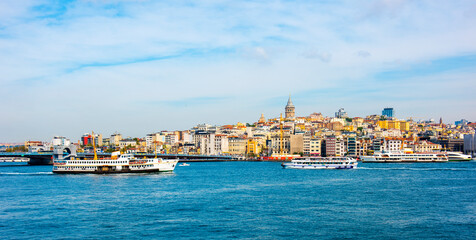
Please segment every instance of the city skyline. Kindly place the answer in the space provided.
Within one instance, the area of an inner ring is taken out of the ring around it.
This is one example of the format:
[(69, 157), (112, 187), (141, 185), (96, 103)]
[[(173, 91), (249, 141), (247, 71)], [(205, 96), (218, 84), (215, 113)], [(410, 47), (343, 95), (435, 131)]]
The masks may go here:
[(290, 92), (298, 116), (306, 116), (316, 111), (330, 117), (342, 106), (351, 117), (380, 114), (384, 107), (394, 107), (397, 118), (442, 119), (447, 123), (462, 119), (475, 121), (476, 36), (475, 17), (476, 3), (469, 1), (448, 2), (444, 1), (417, 2), (397, 0), (363, 2), (311, 2), (275, 1), (271, 3), (220, 1), (195, 2), (103, 1), (3, 1), (0, 5), (0, 57), (2, 76), (0, 80), (0, 98), (2, 109), (0, 121), (0, 142), (17, 142), (29, 139), (45, 140), (57, 135), (75, 137), (93, 128), (107, 134), (118, 131), (131, 136), (143, 136), (152, 131), (188, 129), (199, 123), (221, 125), (239, 122), (256, 122), (262, 112), (267, 119), (282, 114)]

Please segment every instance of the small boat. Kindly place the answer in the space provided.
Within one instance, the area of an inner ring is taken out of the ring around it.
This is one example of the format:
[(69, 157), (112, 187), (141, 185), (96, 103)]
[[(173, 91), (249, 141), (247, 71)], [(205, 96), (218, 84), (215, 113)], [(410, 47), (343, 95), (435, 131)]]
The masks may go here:
[(448, 160), (451, 161), (470, 161), (472, 160), (472, 156), (470, 155), (466, 155), (460, 152), (447, 152)]
[(357, 168), (357, 162), (355, 159), (348, 157), (301, 157), (293, 159), (291, 162), (281, 164), (283, 168), (302, 169), (353, 169)]
[(398, 151), (392, 152), (377, 152), (370, 156), (362, 156), (362, 162), (381, 163), (391, 163), (412, 162), (448, 162), (448, 156), (444, 153), (438, 153), (434, 152), (426, 153), (406, 153)]
[(190, 164), (184, 163), (183, 163), (178, 166), (190, 166)]

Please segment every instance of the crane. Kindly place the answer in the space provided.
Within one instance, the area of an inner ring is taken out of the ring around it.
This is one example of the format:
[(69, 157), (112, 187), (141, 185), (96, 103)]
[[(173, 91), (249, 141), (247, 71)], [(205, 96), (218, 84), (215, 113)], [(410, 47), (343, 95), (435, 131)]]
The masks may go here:
[(281, 156), (285, 155), (283, 153), (283, 125), (282, 121), (283, 123), (282, 112), (280, 115), (280, 154)]
[(92, 142), (94, 154), (94, 156), (93, 160), (98, 160), (97, 155), (97, 153), (95, 145), (95, 140), (94, 133), (92, 130)]

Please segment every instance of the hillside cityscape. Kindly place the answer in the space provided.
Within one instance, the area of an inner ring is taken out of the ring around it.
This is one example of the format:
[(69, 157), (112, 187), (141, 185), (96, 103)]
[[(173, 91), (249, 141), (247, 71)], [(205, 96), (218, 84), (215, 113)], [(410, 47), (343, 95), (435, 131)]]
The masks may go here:
[(4, 143), (0, 151), (27, 151), (32, 152), (51, 151), (55, 142), (63, 144), (74, 144), (79, 152), (93, 152), (93, 139), (98, 152), (111, 152), (118, 151), (130, 153), (147, 153), (156, 152), (164, 154), (207, 155), (229, 155), (241, 158), (258, 158), (272, 160), (288, 159), (299, 156), (348, 156), (356, 158), (366, 155), (371, 155), (376, 151), (429, 152), (451, 151), (462, 152), (474, 156), (476, 152), (475, 144), (476, 140), (475, 132), (476, 124), (463, 119), (452, 124), (444, 124), (442, 119), (415, 122), (411, 119), (402, 120), (397, 118), (393, 108), (384, 108), (382, 114), (349, 118), (343, 107), (338, 109), (334, 117), (324, 116), (320, 113), (314, 113), (304, 117), (295, 116), (295, 107), (290, 96), (285, 107), (285, 114), (267, 119), (263, 114), (255, 123), (241, 123), (219, 126), (214, 126), (207, 124), (200, 124), (188, 130), (176, 131), (166, 130), (152, 133), (139, 137), (126, 137), (117, 132), (107, 137), (100, 133), (85, 133), (76, 143), (64, 137), (55, 137), (56, 141), (46, 142), (28, 140), (22, 145), (12, 146)]

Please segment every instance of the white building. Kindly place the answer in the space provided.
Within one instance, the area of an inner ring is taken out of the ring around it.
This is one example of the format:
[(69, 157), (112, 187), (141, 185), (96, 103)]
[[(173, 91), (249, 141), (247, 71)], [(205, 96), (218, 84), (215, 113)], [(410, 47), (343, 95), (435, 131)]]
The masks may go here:
[(387, 151), (401, 151), (403, 149), (402, 140), (397, 140), (391, 139), (389, 140), (385, 140), (384, 143), (384, 150)]
[(220, 134), (216, 134), (212, 133), (210, 134), (209, 134), (205, 137), (201, 138), (201, 154), (206, 155), (220, 155), (226, 153), (228, 153), (229, 149), (229, 145), (228, 138), (226, 135)]
[(321, 139), (315, 138), (311, 138), (310, 141), (310, 147), (309, 152), (310, 156), (321, 156)]
[(137, 146), (137, 142), (133, 139), (123, 139), (119, 141), (119, 146), (122, 148), (127, 146), (131, 146), (133, 147)]
[(165, 143), (165, 138), (166, 136), (161, 133), (154, 133), (150, 134), (147, 134), (146, 139), (146, 145), (147, 149), (154, 149), (154, 145), (155, 146), (159, 145), (160, 146)]
[(175, 134), (167, 134), (165, 137), (165, 143), (168, 145), (173, 145), (178, 142), (178, 136)]
[(182, 143), (186, 144), (187, 143), (193, 143), (193, 138), (192, 134), (188, 131), (183, 131), (182, 134)]
[(71, 141), (70, 140), (65, 138), (66, 137), (56, 136), (55, 136), (52, 141), (52, 145), (55, 146), (67, 146), (71, 144)]
[(121, 141), (122, 139), (122, 135), (120, 133), (116, 133), (110, 136), (110, 145), (113, 146), (119, 146), (120, 139)]

